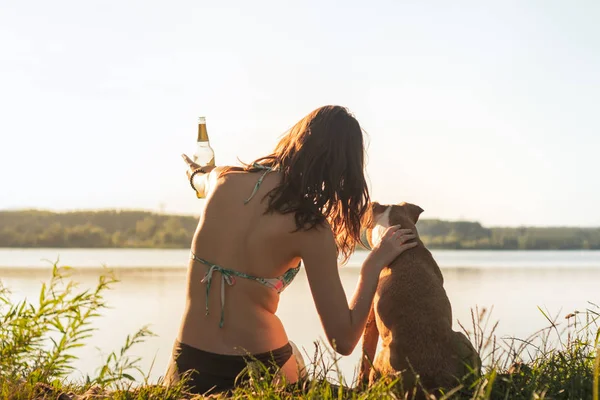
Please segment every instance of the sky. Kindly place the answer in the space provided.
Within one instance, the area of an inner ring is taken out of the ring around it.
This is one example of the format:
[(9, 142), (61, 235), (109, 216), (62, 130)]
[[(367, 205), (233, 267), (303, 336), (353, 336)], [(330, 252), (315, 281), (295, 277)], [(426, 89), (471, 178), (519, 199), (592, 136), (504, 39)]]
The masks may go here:
[(194, 153), (198, 116), (204, 115), (218, 165), (232, 165), (269, 153), (286, 130), (310, 111), (322, 105), (337, 104), (349, 107), (367, 133), (367, 170), (372, 198), (382, 203), (414, 202), (426, 210), (422, 218), (476, 220), (487, 226), (600, 226), (600, 159), (600, 2), (594, 0), (571, 2), (548, 0), (514, 1), (308, 1), (298, 2), (233, 0), (225, 2), (194, 0), (0, 1), (0, 209), (34, 208), (56, 210), (120, 208), (198, 214), (204, 200), (197, 200), (186, 179), (181, 153)]

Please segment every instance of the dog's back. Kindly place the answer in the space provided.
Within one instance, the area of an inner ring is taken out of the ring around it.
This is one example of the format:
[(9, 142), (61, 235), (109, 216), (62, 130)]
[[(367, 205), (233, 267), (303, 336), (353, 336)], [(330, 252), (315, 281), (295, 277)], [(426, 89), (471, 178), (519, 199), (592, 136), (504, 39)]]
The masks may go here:
[[(382, 341), (382, 347), (374, 362), (374, 369), (369, 376), (371, 382), (380, 374), (385, 375), (405, 371), (403, 379), (406, 386), (414, 383), (412, 370), (419, 375), (420, 383), (427, 388), (448, 387), (468, 371), (460, 359), (464, 357), (461, 353), (473, 353), (475, 349), (464, 349), (466, 338), (458, 338), (459, 333), (452, 331), (452, 313), (451, 306), (443, 285), (443, 275), (429, 250), (420, 242), (418, 246), (401, 254), (390, 267), (382, 272), (374, 302), (369, 329), (374, 329), (374, 322)], [(400, 205), (387, 206), (383, 211), (378, 204), (374, 206), (374, 216), (378, 225), (373, 231), (374, 237), (388, 226), (400, 224), (402, 228), (416, 229), (415, 224), (422, 209), (414, 205), (404, 203)], [(374, 334), (365, 332), (364, 348), (366, 353), (375, 353), (372, 343)], [(362, 378), (366, 379), (365, 372), (361, 371)]]

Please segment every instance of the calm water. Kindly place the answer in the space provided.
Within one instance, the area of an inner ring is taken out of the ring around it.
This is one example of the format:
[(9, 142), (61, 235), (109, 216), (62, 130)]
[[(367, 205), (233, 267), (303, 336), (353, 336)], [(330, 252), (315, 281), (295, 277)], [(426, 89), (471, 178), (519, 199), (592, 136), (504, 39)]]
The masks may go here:
[[(188, 254), (187, 250), (107, 249), (0, 249), (0, 279), (12, 290), (14, 299), (37, 298), (41, 283), (49, 278), (49, 260), (60, 258), (60, 265), (81, 267), (75, 277), (85, 287), (94, 285), (102, 264), (115, 269), (120, 280), (106, 296), (111, 308), (94, 324), (98, 329), (88, 344), (78, 354), (77, 368), (83, 373), (93, 373), (108, 352), (120, 349), (127, 335), (148, 324), (157, 336), (138, 346), (134, 353), (143, 358), (143, 369), (148, 372), (153, 364), (150, 377), (155, 380), (163, 373), (179, 323), (184, 300), (185, 267)], [(523, 338), (548, 325), (538, 306), (564, 321), (563, 316), (575, 310), (584, 310), (591, 305), (587, 302), (600, 303), (600, 252), (584, 251), (547, 252), (543, 251), (513, 252), (478, 251), (433, 251), (434, 256), (442, 268), (445, 279), (445, 287), (452, 304), (456, 329), (459, 321), (470, 327), (471, 309), (477, 306), (493, 309), (491, 321), (499, 321), (497, 337), (513, 336)], [(278, 313), (292, 341), (312, 355), (314, 340), (324, 340), (324, 333), (315, 310), (304, 271), (282, 295)], [(367, 253), (356, 253), (340, 273), (348, 298), (356, 285), (358, 268)], [(347, 381), (352, 380), (360, 353), (360, 344), (352, 355), (342, 358), (339, 365)]]

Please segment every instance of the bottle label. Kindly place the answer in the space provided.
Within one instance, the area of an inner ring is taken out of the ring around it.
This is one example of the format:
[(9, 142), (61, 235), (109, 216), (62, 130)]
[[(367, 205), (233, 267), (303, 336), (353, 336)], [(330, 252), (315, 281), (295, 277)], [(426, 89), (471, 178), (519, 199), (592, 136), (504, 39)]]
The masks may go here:
[(208, 142), (209, 140), (209, 138), (207, 132), (206, 124), (199, 124), (198, 126), (198, 130), (197, 141), (200, 142)]

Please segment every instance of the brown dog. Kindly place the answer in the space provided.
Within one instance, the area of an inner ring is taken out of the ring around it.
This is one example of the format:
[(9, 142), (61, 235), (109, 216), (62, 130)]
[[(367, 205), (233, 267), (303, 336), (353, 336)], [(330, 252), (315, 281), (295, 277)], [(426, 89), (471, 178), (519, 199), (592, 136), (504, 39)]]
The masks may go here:
[[(443, 276), (432, 255), (417, 236), (418, 245), (402, 254), (387, 268), (382, 271), (373, 304), (363, 336), (363, 355), (358, 382), (371, 383), (380, 376), (401, 374), (403, 386), (408, 391), (416, 384), (415, 373), (419, 375), (419, 383), (426, 389), (451, 388), (457, 385), (458, 380), (470, 372), (480, 373), (481, 361), (473, 346), (464, 334), (452, 330), (452, 314), (451, 305), (443, 286)], [(416, 230), (415, 224), (423, 210), (415, 204), (383, 205), (373, 203), (373, 227), (365, 231), (370, 246), (379, 241), (387, 227), (400, 224), (402, 228)], [(382, 339), (382, 349), (374, 358), (379, 335)]]

